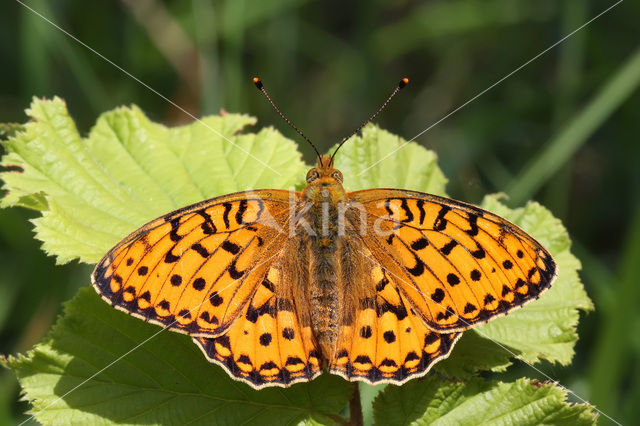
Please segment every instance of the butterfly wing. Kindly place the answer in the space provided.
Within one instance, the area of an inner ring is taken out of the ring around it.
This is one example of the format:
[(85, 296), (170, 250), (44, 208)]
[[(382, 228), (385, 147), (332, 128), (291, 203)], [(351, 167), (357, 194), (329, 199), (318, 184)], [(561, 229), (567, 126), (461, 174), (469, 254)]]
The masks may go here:
[(449, 333), (466, 329), (507, 313), (539, 297), (542, 292), (549, 288), (555, 278), (557, 267), (549, 252), (533, 238), (515, 225), (500, 217), (479, 208), (457, 201), (424, 193), (393, 189), (360, 190), (349, 194), (350, 199), (363, 206), (366, 213), (367, 229), (364, 241), (376, 262), (383, 266), (390, 279), (394, 279), (403, 297), (432, 330)]
[(342, 326), (336, 353), (329, 367), (331, 373), (339, 375), (348, 380), (359, 380), (373, 384), (386, 382), (400, 384), (412, 378), (421, 376), (427, 373), (433, 364), (448, 356), (462, 333), (450, 333), (442, 334), (429, 329), (422, 318), (416, 314), (402, 295), (398, 282), (371, 258), (371, 253), (365, 249), (361, 261), (369, 264), (370, 274), (367, 278), (376, 289), (375, 297), (360, 301), (353, 322)]
[(134, 232), (109, 251), (97, 265), (92, 275), (92, 281), (97, 292), (115, 307), (139, 318), (189, 335), (212, 337), (223, 333), (241, 313), (255, 292), (270, 265), (286, 239), (286, 233), (281, 230), (287, 226), (290, 202), (295, 199), (295, 193), (275, 190), (262, 190), (236, 193), (208, 200), (177, 210), (148, 223)]
[(290, 266), (290, 252), (284, 250), (281, 256), (288, 258), (276, 260), (266, 273), (261, 285), (256, 291), (241, 316), (228, 330), (224, 335), (213, 338), (194, 338), (208, 359), (222, 366), (231, 376), (243, 381), (255, 388), (261, 388), (267, 386), (281, 386), (286, 387), (296, 382), (311, 380), (322, 372), (322, 362), (313, 338), (310, 325), (302, 326), (297, 312), (302, 308), (292, 296), (292, 287), (281, 267)]

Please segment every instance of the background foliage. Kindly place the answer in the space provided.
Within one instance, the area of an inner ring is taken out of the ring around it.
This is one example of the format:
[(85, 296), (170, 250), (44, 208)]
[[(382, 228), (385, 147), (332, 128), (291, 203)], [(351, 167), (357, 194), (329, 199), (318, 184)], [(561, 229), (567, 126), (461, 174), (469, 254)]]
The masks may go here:
[[(197, 117), (224, 109), (256, 115), (262, 125), (273, 124), (293, 138), (248, 81), (255, 74), (260, 75), (280, 106), (324, 150), (357, 125), (383, 99), (399, 77), (406, 75), (413, 81), (378, 122), (408, 140), (614, 2), (576, 0), (541, 2), (518, 0), (475, 0), (375, 2), (327, 2), (296, 0), (154, 1), (85, 2), (68, 0), (56, 2), (28, 1), (29, 5)], [(638, 418), (640, 394), (640, 315), (639, 310), (640, 226), (639, 109), (640, 53), (635, 34), (640, 5), (627, 1), (419, 138), (418, 142), (438, 152), (445, 175), (458, 177), (447, 186), (450, 196), (477, 204), (487, 192), (506, 191), (513, 207), (532, 197), (540, 201), (565, 222), (583, 265), (582, 278), (597, 309), (580, 322), (578, 352), (571, 367), (543, 366), (546, 372), (624, 424)], [(0, 81), (0, 122), (21, 121), (32, 96), (64, 96), (81, 132), (86, 134), (99, 112), (124, 104), (136, 103), (154, 120), (176, 125), (191, 118), (69, 38), (15, 1), (0, 5), (0, 55), (4, 58)], [(25, 218), (34, 214), (9, 208), (0, 214), (0, 353), (24, 351), (43, 338), (65, 301), (87, 282), (89, 268), (76, 265), (57, 267), (41, 253)], [(0, 422), (20, 420), (27, 406), (17, 403), (17, 382), (9, 371), (0, 371)], [(508, 372), (514, 376), (536, 376), (526, 365)], [(307, 162), (312, 162), (309, 150), (302, 145)]]

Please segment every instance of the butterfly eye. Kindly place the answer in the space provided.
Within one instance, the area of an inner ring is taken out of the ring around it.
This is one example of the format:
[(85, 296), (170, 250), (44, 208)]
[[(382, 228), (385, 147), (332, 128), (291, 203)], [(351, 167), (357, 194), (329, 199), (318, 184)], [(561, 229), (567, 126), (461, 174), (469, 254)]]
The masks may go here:
[(311, 169), (308, 173), (306, 179), (307, 182), (310, 183), (318, 179), (319, 178), (319, 174), (317, 170), (315, 169)]
[(343, 179), (343, 176), (341, 172), (336, 170), (336, 171), (333, 172), (331, 176), (337, 181), (340, 183), (342, 183)]

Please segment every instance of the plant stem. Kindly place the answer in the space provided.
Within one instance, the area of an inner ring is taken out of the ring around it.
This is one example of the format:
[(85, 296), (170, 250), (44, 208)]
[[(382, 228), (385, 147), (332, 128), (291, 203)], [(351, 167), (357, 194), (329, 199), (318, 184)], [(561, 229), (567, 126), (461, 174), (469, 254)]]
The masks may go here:
[(349, 403), (350, 409), (350, 420), (349, 425), (358, 426), (363, 426), (363, 417), (361, 401), (360, 394), (360, 390), (358, 384), (354, 382), (354, 390), (351, 398)]

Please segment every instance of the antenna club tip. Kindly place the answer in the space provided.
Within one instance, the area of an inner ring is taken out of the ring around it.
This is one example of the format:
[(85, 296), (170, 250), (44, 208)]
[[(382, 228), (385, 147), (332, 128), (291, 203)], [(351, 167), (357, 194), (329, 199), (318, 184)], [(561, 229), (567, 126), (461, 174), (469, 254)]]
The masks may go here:
[(410, 80), (407, 78), (405, 77), (401, 79), (398, 85), (399, 88), (401, 89), (405, 87), (409, 82)]
[(260, 90), (262, 90), (263, 86), (263, 85), (261, 81), (258, 77), (254, 77), (252, 80), (252, 81), (256, 87)]

